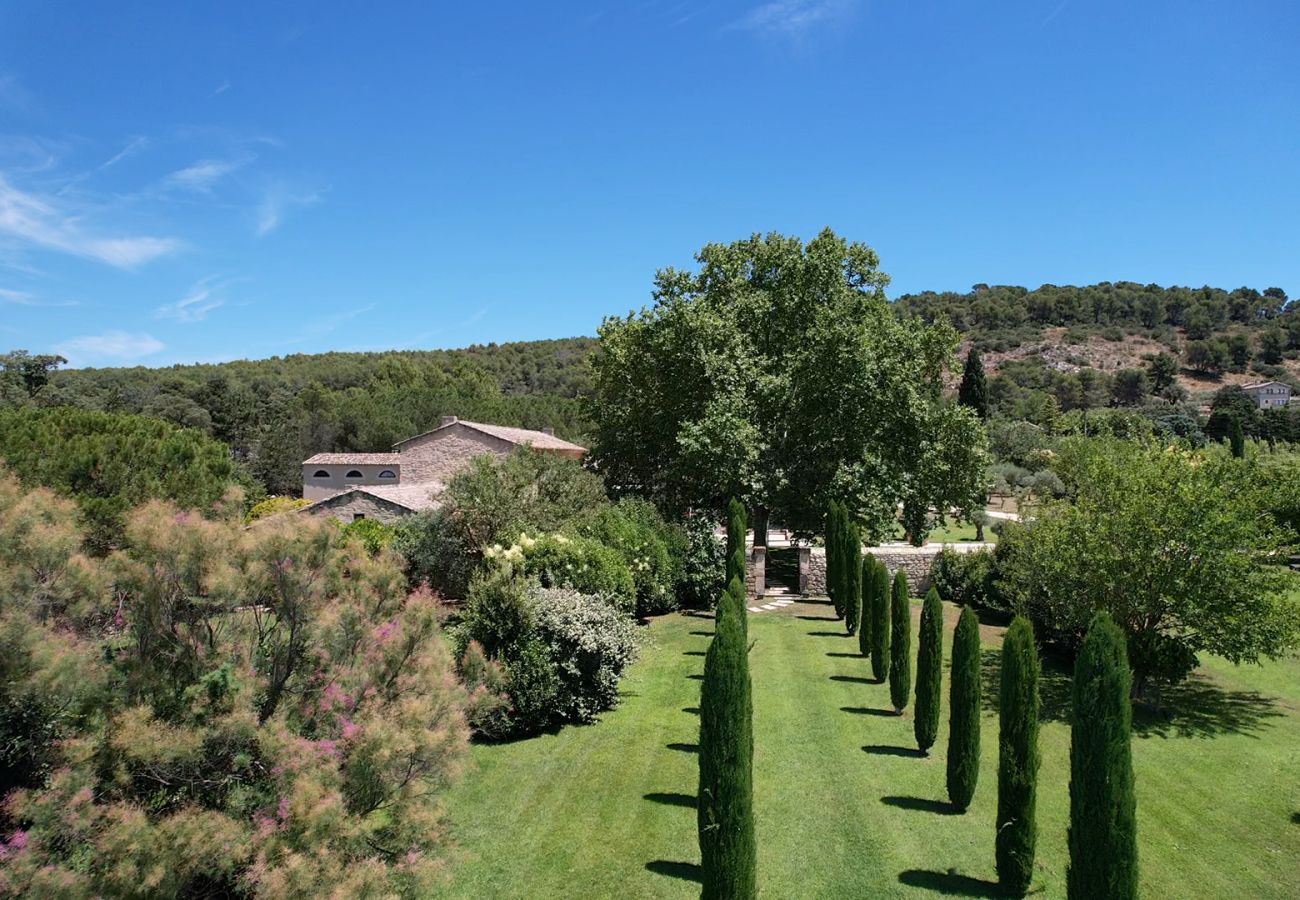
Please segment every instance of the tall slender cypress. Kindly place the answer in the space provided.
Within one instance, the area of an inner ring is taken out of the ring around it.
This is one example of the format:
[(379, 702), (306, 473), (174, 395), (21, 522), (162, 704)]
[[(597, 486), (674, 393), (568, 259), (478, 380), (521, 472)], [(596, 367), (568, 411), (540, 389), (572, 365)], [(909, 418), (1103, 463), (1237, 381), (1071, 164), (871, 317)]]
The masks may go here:
[(1039, 764), (1038, 731), (1039, 695), (1038, 691), (1039, 663), (1031, 622), (1023, 616), (1016, 616), (1004, 637), (1001, 672), (996, 866), (999, 882), (1007, 892), (1019, 895), (1027, 890), (1032, 879), (1036, 840), (1036, 787)]
[(851, 636), (857, 632), (861, 619), (862, 589), (862, 556), (860, 532), (856, 524), (850, 522), (845, 529), (843, 570), (844, 570), (843, 584), (845, 611), (845, 621), (847, 633)]
[(1137, 896), (1136, 804), (1131, 756), (1131, 677), (1124, 634), (1107, 613), (1101, 612), (1093, 619), (1076, 662), (1073, 684), (1073, 716), (1071, 758), (1068, 896), (1077, 900), (1128, 900)]
[(865, 658), (870, 657), (872, 649), (872, 602), (877, 563), (874, 556), (868, 553), (863, 555), (860, 572), (861, 586), (861, 610), (859, 619), (858, 640), (860, 654)]
[(875, 568), (871, 601), (872, 662), (873, 675), (878, 682), (883, 682), (889, 677), (890, 665), (891, 628), (889, 615), (890, 603), (890, 581), (887, 566), (880, 560)]
[(942, 637), (943, 613), (941, 600), (936, 589), (932, 586), (926, 595), (921, 612), (918, 645), (914, 719), (914, 732), (918, 748), (927, 754), (937, 738), (941, 705), (942, 653)]
[(826, 583), (827, 593), (832, 602), (837, 618), (844, 617), (844, 603), (842, 595), (844, 531), (846, 520), (844, 506), (837, 501), (831, 501), (828, 509), (825, 545), (826, 557)]
[(959, 810), (967, 809), (973, 797), (979, 774), (981, 713), (981, 652), (978, 618), (969, 606), (962, 610), (953, 637), (950, 704), (950, 723), (947, 758), (947, 789), (950, 802)]
[(911, 687), (911, 623), (908, 584), (905, 572), (901, 568), (895, 573), (891, 603), (891, 661), (889, 675), (891, 702), (900, 716), (908, 704)]
[(747, 642), (743, 628), (743, 597), (730, 588), (719, 601), (715, 624), (715, 634), (706, 655), (700, 702), (699, 785), (697, 800), (697, 824), (702, 863), (703, 897), (731, 900), (748, 900), (756, 895), (756, 850), (752, 790), (752, 696), (748, 669)]
[(973, 409), (982, 420), (988, 417), (989, 395), (986, 376), (979, 352), (973, 345), (968, 352), (958, 392), (958, 403)]
[(742, 632), (747, 636), (748, 616), (748, 598), (746, 588), (742, 580), (737, 577), (733, 577), (727, 588), (727, 593), (733, 598), (735, 609), (738, 615)]
[(747, 527), (745, 506), (734, 497), (728, 503), (726, 578), (728, 586), (732, 579), (738, 576), (743, 584), (745, 580), (746, 561), (745, 546)]

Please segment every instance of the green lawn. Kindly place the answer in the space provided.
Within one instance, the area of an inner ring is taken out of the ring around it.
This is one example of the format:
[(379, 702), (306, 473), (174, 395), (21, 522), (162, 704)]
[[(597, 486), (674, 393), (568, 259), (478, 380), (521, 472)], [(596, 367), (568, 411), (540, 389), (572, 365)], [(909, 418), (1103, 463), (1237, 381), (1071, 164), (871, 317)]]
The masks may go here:
[[(910, 715), (900, 719), (888, 712), (888, 686), (868, 683), (869, 668), (823, 605), (799, 604), (787, 610), (750, 615), (755, 717), (755, 786), (761, 891), (765, 897), (986, 896), (993, 890), (993, 834), (996, 803), (996, 713), (986, 702), (981, 779), (972, 808), (953, 816), (944, 801), (946, 724), (931, 758), (915, 756)], [(624, 703), (596, 724), (512, 744), (474, 747), (474, 767), (451, 793), (449, 808), (456, 844), (446, 897), (698, 897), (694, 801), (699, 679), (711, 621), (670, 615), (646, 627), (643, 655), (624, 682)], [(1143, 896), (1191, 898), (1300, 897), (1300, 662), (1289, 660), (1257, 669), (1212, 661), (1190, 684), (1165, 698), (1174, 715), (1138, 715), (1134, 744)], [(1068, 677), (1050, 670), (1044, 679), (1037, 895), (1064, 897), (1068, 808)], [(998, 629), (985, 627), (986, 700), (996, 688)]]
[[(974, 542), (976, 538), (976, 528), (974, 524), (951, 521), (945, 525), (937, 527), (927, 534), (926, 541), (931, 544)], [(997, 542), (998, 538), (991, 523), (984, 528), (984, 540), (988, 542)], [(900, 524), (895, 530), (892, 536), (892, 540), (901, 541), (905, 539), (905, 531)]]

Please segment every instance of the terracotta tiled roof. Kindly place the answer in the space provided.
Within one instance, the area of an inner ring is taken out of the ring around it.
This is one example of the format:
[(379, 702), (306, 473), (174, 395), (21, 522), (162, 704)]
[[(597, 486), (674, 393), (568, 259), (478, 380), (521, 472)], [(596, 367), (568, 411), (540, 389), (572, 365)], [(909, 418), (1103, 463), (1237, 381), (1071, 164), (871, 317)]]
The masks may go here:
[(401, 447), (427, 435), (458, 425), (464, 426), (514, 444), (525, 445), (540, 449), (577, 451), (585, 454), (588, 449), (542, 431), (461, 420), (457, 420), (400, 442), (396, 446)]
[(436, 498), (445, 487), (441, 482), (422, 482), (410, 484), (357, 486), (342, 489), (301, 509), (305, 510), (332, 501), (349, 494), (362, 493), (402, 506), (413, 511), (420, 511), (435, 508), (441, 504)]
[(302, 465), (400, 465), (400, 454), (396, 453), (327, 453), (316, 454), (304, 461)]

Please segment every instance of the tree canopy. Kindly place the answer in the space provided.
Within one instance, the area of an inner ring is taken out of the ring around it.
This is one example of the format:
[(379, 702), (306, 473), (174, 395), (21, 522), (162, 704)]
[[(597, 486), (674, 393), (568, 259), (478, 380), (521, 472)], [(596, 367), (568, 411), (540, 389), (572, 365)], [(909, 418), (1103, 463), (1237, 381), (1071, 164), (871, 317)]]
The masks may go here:
[(982, 429), (972, 411), (939, 401), (943, 372), (953, 359), (955, 332), (897, 316), (884, 297), (887, 278), (873, 249), (825, 230), (809, 242), (776, 234), (705, 246), (697, 255), (698, 271), (663, 269), (655, 276), (654, 307), (603, 323), (593, 364), (594, 392), (589, 410), (596, 425), (594, 461), (616, 489), (647, 494), (667, 509), (719, 508), (733, 494), (760, 510), (768, 509), (797, 530), (818, 531), (828, 501), (841, 498), (874, 538), (894, 523), (898, 503), (928, 506), (964, 505), (978, 489), (984, 462)]

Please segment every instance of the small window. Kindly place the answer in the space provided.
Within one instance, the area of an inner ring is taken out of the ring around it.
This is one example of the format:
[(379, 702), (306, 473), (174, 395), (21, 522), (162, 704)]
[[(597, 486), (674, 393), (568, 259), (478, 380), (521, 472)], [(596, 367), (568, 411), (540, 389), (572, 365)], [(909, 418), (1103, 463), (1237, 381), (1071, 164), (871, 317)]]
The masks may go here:
[(397, 477), (395, 472), (390, 469), (385, 469), (378, 474), (378, 478), (383, 479), (394, 479)]
[(314, 472), (313, 477), (316, 478), (326, 478), (330, 477), (330, 473), (327, 470), (321, 469)]
[(348, 471), (345, 476), (345, 478), (363, 478), (362, 473), (358, 470), (353, 469)]
[(357, 521), (364, 520), (367, 516), (363, 513), (354, 513), (352, 521)]

